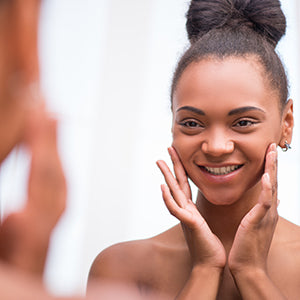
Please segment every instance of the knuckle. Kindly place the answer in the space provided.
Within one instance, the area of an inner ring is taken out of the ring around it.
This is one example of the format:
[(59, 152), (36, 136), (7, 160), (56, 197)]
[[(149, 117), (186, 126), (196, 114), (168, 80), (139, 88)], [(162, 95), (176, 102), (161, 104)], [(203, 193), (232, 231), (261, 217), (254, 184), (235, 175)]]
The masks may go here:
[(270, 199), (267, 200), (262, 203), (263, 208), (267, 210), (271, 208), (272, 204), (272, 200)]
[(272, 185), (272, 196), (275, 196), (277, 191), (277, 188), (275, 184), (273, 187)]
[(174, 191), (178, 191), (182, 189), (181, 188), (178, 182), (175, 182), (174, 185)]
[(176, 217), (176, 210), (174, 208), (168, 207), (168, 209), (171, 215), (175, 217)]

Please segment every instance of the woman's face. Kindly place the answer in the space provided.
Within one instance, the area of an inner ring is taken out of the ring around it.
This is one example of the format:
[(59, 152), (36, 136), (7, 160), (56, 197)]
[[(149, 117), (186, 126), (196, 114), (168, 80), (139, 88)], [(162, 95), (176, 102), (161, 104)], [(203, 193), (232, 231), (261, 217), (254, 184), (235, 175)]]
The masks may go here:
[[(230, 205), (250, 193), (254, 193), (259, 187), (258, 183), (264, 170), (264, 162), (266, 151), (269, 145), (274, 142), (281, 145), (284, 138), (285, 128), (290, 123), (286, 122), (286, 111), (281, 112), (277, 93), (272, 90), (264, 78), (262, 66), (253, 58), (243, 58), (231, 57), (223, 60), (213, 59), (206, 59), (190, 64), (180, 78), (173, 96), (173, 144), (189, 176), (199, 189), (207, 200), (214, 204), (223, 205)], [(292, 105), (289, 101), (289, 115), (292, 119)]]

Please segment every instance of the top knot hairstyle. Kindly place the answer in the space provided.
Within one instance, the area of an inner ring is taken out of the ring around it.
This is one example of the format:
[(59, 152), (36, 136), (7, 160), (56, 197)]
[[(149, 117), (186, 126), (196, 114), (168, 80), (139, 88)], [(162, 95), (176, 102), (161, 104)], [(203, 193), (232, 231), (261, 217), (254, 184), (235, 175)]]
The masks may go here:
[(281, 5), (279, 0), (192, 0), (186, 15), (187, 19), (186, 26), (189, 40), (191, 44), (190, 48), (185, 52), (178, 63), (173, 79), (171, 93), (171, 100), (176, 89), (177, 83), (183, 72), (192, 62), (196, 62), (209, 57), (214, 57), (219, 59), (223, 59), (230, 56), (243, 57), (254, 55), (264, 68), (266, 77), (269, 81), (271, 87), (277, 91), (280, 98), (281, 108), (283, 108), (288, 96), (288, 86), (286, 74), (282, 63), (275, 50), (276, 46), (286, 31), (286, 19), (281, 9)]
[(285, 34), (286, 26), (286, 19), (281, 9), (279, 1), (269, 0), (201, 0), (191, 1), (189, 9), (186, 16), (187, 18), (186, 27), (189, 39), (192, 44), (194, 42), (199, 38), (208, 32), (213, 29), (218, 29), (226, 27), (237, 28), (243, 26), (249, 27), (266, 38), (275, 47), (281, 38)]

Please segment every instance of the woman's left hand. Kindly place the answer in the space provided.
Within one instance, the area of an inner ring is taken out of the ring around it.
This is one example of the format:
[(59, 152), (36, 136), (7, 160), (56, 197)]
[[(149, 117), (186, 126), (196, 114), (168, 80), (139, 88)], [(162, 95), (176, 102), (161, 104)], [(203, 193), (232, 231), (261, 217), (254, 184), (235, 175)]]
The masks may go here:
[(228, 266), (234, 277), (242, 272), (255, 271), (259, 270), (265, 272), (267, 275), (267, 260), (272, 239), (278, 219), (278, 215), (277, 208), (278, 204), (277, 195), (277, 153), (276, 144), (271, 144), (267, 150), (265, 162), (265, 171), (261, 180), (262, 190), (258, 202), (242, 220), (237, 231), (233, 244), (228, 257)]

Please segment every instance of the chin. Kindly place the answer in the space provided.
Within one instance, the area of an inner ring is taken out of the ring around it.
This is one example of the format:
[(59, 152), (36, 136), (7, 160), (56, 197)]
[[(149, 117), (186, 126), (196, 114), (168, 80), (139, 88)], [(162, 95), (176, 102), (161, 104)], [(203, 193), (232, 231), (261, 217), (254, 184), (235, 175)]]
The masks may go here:
[(223, 200), (219, 201), (221, 200), (209, 199), (207, 199), (207, 201), (216, 206), (228, 206), (232, 205), (238, 201), (236, 199), (236, 201), (231, 199), (225, 200), (227, 199)]
[(234, 204), (238, 202), (241, 197), (236, 192), (234, 195), (231, 193), (225, 192), (209, 193), (201, 192), (201, 193), (206, 200), (207, 201), (213, 205), (218, 206), (229, 206)]

